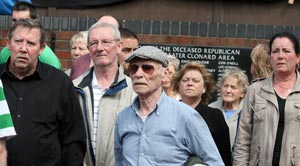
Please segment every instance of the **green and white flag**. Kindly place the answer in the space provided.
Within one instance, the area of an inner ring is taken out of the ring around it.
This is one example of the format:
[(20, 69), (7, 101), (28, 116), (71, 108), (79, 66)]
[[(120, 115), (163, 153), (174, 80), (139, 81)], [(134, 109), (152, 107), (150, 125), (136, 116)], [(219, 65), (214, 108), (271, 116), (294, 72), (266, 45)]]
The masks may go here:
[(4, 93), (3, 87), (1, 79), (0, 80), (0, 138), (6, 137), (10, 137), (16, 135), (16, 133), (13, 124), (12, 120), (6, 99)]

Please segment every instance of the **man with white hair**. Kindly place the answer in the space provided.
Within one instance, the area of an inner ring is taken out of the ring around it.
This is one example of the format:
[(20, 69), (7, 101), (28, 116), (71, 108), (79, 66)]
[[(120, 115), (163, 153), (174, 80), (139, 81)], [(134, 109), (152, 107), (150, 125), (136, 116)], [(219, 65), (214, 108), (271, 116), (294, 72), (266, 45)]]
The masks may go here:
[(111, 24), (102, 22), (98, 22), (91, 27), (88, 32), (88, 44), (90, 55), (94, 64), (88, 71), (77, 78), (73, 81), (74, 85), (78, 87), (79, 97), (82, 104), (82, 108), (86, 124), (88, 139), (87, 153), (85, 163), (90, 166), (115, 166), (114, 151), (114, 125), (117, 114), (124, 108), (130, 104), (135, 96), (136, 96), (131, 87), (131, 81), (123, 72), (122, 66), (118, 65), (118, 60), (117, 55), (120, 50), (120, 33), (117, 27)]
[(205, 164), (212, 166), (224, 166), (223, 162), (206, 123), (200, 115), (191, 107), (179, 101), (172, 99), (165, 94), (161, 84), (165, 69), (168, 65), (167, 55), (161, 50), (152, 46), (146, 46), (138, 48), (124, 60), (130, 65), (128, 69), (132, 82), (132, 87), (138, 96), (131, 105), (120, 112), (117, 118), (115, 128), (115, 150), (116, 166), (130, 165), (141, 166), (163, 165), (182, 166), (190, 156), (196, 156), (202, 159)]
[[(93, 62), (90, 54), (86, 54), (78, 58), (74, 61), (73, 62), (70, 74), (70, 78), (73, 80), (75, 79), (89, 70), (89, 68), (93, 66)], [(117, 27), (118, 28), (120, 27), (119, 23), (115, 17), (108, 15), (104, 15), (96, 22), (98, 23), (102, 22), (104, 23), (108, 23)]]

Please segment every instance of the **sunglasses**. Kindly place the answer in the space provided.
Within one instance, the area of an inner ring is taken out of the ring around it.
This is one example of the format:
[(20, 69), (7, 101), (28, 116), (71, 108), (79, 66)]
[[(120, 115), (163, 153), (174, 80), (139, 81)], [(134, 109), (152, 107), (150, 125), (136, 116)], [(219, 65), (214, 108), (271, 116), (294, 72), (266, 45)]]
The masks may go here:
[(153, 65), (145, 64), (141, 64), (143, 65), (139, 66), (135, 64), (130, 64), (128, 68), (128, 70), (130, 74), (131, 75), (135, 74), (138, 70), (140, 66), (141, 67), (143, 71), (143, 72), (149, 75), (152, 75), (154, 71), (154, 67)]

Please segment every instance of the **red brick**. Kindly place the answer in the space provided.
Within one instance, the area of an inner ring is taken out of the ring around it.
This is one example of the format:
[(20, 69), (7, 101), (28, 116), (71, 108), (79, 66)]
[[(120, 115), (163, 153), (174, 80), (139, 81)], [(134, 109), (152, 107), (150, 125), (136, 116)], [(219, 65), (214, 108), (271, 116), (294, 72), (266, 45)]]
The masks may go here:
[(178, 44), (186, 45), (190, 45), (191, 43), (191, 37), (183, 36), (177, 38), (179, 38), (179, 42), (178, 40), (179, 43)]
[(150, 35), (144, 35), (139, 37), (139, 42), (142, 43), (151, 43), (151, 39)]
[(220, 45), (223, 46), (228, 46), (228, 38), (221, 38), (220, 41)]
[(248, 47), (252, 47), (252, 48), (256, 46), (258, 44), (263, 43), (269, 41), (267, 40), (259, 39), (261, 40), (257, 39), (248, 39), (247, 45)]
[(56, 54), (58, 58), (63, 59), (71, 59), (71, 56), (70, 51), (68, 51), (56, 50), (55, 53)]
[(169, 44), (173, 44), (178, 45), (179, 43), (179, 37), (177, 36), (168, 36), (168, 42)]
[(166, 44), (168, 41), (166, 36), (152, 35), (150, 36), (151, 40), (151, 43), (162, 44)]
[(60, 32), (55, 32), (56, 36), (56, 40), (65, 40), (69, 41), (72, 37), (74, 35), (79, 32), (75, 31), (58, 31)]
[(206, 45), (209, 46), (220, 46), (219, 39), (219, 38), (214, 37), (212, 38), (207, 38), (206, 41)]
[(207, 44), (206, 43), (206, 39), (208, 38), (202, 37), (191, 37), (191, 45), (202, 46), (206, 46)]
[(3, 30), (5, 29), (1, 30), (0, 37), (3, 38), (7, 38), (8, 30)]
[(237, 38), (230, 38), (228, 41), (228, 45), (230, 46), (237, 47), (241, 47), (245, 46), (246, 42), (245, 39)]
[(63, 50), (70, 50), (69, 41), (63, 40), (56, 40), (55, 45), (56, 49)]
[(0, 45), (1, 47), (5, 47), (6, 45), (6, 40), (4, 39), (0, 39)]
[(60, 59), (62, 67), (62, 69), (67, 69), (71, 68), (72, 64), (72, 61), (69, 59)]

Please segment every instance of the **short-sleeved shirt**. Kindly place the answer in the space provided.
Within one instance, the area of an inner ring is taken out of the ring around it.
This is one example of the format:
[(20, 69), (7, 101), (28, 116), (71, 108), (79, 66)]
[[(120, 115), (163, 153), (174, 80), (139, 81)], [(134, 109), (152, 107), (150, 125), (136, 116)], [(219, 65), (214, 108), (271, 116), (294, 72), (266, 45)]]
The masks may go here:
[(16, 133), (13, 124), (9, 109), (7, 103), (5, 96), (1, 79), (0, 80), (0, 138), (2, 138), (6, 137), (7, 138), (16, 135)]

